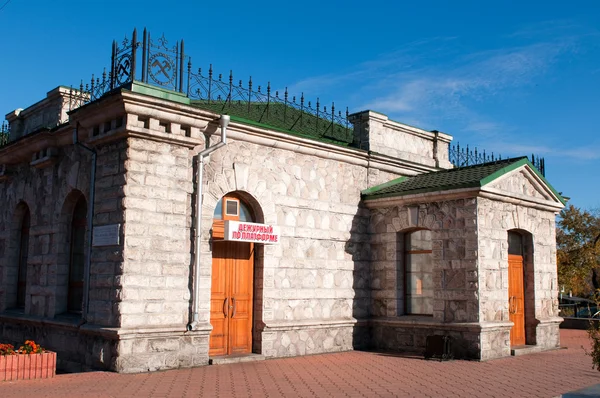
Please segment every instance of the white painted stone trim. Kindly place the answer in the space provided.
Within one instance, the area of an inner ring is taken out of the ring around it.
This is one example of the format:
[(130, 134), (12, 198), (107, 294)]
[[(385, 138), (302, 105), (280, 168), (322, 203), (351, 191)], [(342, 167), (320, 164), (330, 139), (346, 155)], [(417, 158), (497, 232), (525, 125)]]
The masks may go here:
[(309, 320), (298, 320), (274, 322), (266, 323), (263, 332), (278, 331), (283, 331), (294, 330), (324, 328), (353, 326), (357, 323), (357, 319), (335, 319), (337, 320), (323, 319), (318, 320), (313, 319)]

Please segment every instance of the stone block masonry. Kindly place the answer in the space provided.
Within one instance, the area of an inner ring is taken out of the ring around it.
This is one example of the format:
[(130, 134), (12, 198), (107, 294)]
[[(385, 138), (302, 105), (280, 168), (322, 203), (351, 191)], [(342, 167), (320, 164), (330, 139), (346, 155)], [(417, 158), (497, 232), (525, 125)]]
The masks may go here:
[[(255, 222), (279, 226), (282, 240), (276, 245), (254, 244), (252, 351), (267, 358), (341, 351), (361, 347), (421, 352), (427, 334), (451, 334), (463, 356), (484, 359), (506, 356), (510, 323), (507, 319), (506, 230), (515, 229), (531, 233), (532, 260), (528, 262), (527, 342), (548, 348), (558, 345), (553, 214), (542, 207), (519, 205), (514, 201), (550, 201), (551, 194), (541, 192), (535, 178), (522, 174), (531, 183), (523, 185), (517, 175), (495, 189), (516, 196), (512, 202), (471, 195), (441, 192), (374, 204), (361, 200), (361, 190), (398, 178), (448, 168), (447, 147), (451, 137), (388, 121), (386, 116), (369, 111), (353, 114), (355, 141), (352, 147), (321, 142), (253, 125), (233, 117), (227, 129), (228, 144), (204, 158), (203, 180), (195, 184), (195, 154), (219, 141), (218, 114), (166, 99), (164, 91), (144, 85), (142, 90), (117, 90), (69, 114), (70, 122), (53, 130), (27, 134), (0, 151), (0, 196), (6, 199), (0, 213), (0, 340), (15, 343), (29, 337), (58, 353), (58, 363), (67, 370), (106, 369), (121, 372), (141, 372), (208, 364), (211, 312), (213, 221), (217, 204), (224, 195), (233, 194), (250, 208)], [(71, 143), (74, 127), (81, 142), (97, 151), (93, 227), (118, 226), (118, 245), (91, 247), (88, 310), (86, 314), (68, 313), (73, 211), (79, 198), (89, 199), (91, 156)], [(431, 230), (432, 315), (424, 316), (405, 315), (402, 234), (422, 227)], [(24, 308), (16, 308), (22, 222), (28, 208), (31, 215), (28, 249)], [(16, 128), (35, 124), (35, 108), (13, 114)], [(191, 324), (193, 292), (198, 296), (198, 320)], [(195, 193), (202, 187), (201, 215), (195, 214)], [(194, 249), (200, 253), (199, 269), (195, 276)], [(194, 231), (195, 217), (200, 216), (201, 230)], [(43, 112), (62, 115), (62, 108)], [(196, 232), (200, 235), (200, 245), (194, 248)], [(201, 289), (192, 291), (197, 277)]]

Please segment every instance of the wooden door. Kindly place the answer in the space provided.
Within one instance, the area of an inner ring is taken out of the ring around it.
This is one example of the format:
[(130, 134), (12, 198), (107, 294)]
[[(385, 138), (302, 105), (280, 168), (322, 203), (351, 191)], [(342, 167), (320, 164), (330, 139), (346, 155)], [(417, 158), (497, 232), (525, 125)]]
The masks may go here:
[(213, 329), (210, 338), (210, 346), (209, 355), (213, 356), (250, 353), (252, 349), (253, 270), (253, 251), (254, 243), (215, 241), (213, 245), (211, 302), (211, 322)]
[(525, 338), (524, 293), (524, 277), (523, 256), (517, 255), (509, 254), (508, 259), (508, 271), (509, 285), (508, 289), (509, 297), (509, 315), (510, 319), (514, 324), (510, 332), (510, 338), (511, 346), (525, 345), (526, 341)]

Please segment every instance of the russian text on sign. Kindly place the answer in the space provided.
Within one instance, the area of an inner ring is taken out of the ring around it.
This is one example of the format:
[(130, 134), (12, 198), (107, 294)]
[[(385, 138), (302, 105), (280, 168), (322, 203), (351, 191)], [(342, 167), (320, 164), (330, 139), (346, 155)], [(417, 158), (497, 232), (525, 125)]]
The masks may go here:
[(235, 221), (227, 220), (229, 221), (225, 221), (225, 229), (224, 240), (230, 241), (251, 242), (269, 244), (279, 244), (280, 240), (280, 231), (279, 227), (270, 225)]

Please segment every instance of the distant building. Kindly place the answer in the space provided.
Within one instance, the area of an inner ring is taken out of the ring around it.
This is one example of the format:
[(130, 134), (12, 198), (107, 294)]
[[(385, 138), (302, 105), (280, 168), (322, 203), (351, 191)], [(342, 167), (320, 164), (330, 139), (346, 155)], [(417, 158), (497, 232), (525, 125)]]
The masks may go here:
[(449, 335), (454, 356), (487, 360), (511, 355), (511, 349), (545, 350), (559, 347), (555, 231), (555, 216), (565, 202), (527, 158), (506, 159), (455, 168), (449, 160), (450, 136), (393, 122), (381, 113), (366, 111), (348, 115), (281, 94), (224, 79), (190, 71), (181, 42), (169, 48), (165, 40), (152, 41), (146, 31), (139, 46), (136, 38), (114, 46), (111, 73), (83, 88), (56, 87), (39, 103), (7, 114), (10, 134), (0, 150), (0, 265), (0, 341), (16, 343), (30, 338), (57, 352), (60, 366), (66, 369), (107, 369), (120, 372), (135, 372), (201, 365), (235, 355), (250, 355), (247, 359), (291, 356), (366, 348), (423, 353), (429, 335)]

